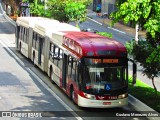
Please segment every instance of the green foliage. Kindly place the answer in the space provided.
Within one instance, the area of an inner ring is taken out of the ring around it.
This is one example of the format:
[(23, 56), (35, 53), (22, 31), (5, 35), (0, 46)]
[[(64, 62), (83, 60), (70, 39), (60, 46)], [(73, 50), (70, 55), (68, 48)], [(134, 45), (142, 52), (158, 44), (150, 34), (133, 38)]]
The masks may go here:
[(136, 41), (133, 40), (126, 42), (125, 46), (127, 50), (128, 56), (130, 58), (132, 58), (133, 54), (134, 53), (132, 53), (135, 42)]
[(127, 23), (131, 21), (137, 23), (139, 23), (141, 27), (146, 29), (152, 36), (154, 39), (155, 37), (155, 32), (160, 32), (160, 1), (158, 0), (125, 0), (122, 2), (119, 3), (123, 3), (119, 6), (119, 10), (116, 12), (112, 14), (111, 13), (111, 18), (113, 18), (113, 20), (112, 25), (120, 20), (124, 20), (125, 23)]
[(34, 0), (34, 2), (32, 3), (30, 3), (30, 13), (34, 16), (44, 16), (45, 12), (44, 9), (44, 5), (40, 2), (37, 1), (39, 0)]
[(35, 1), (33, 0), (22, 0), (22, 2), (26, 2), (33, 3)]
[(145, 29), (147, 31), (147, 35), (146, 42), (139, 41), (139, 43), (138, 44), (130, 42), (129, 44), (129, 41), (126, 45), (128, 51), (136, 61), (140, 62), (143, 68), (143, 74), (147, 76), (148, 78), (152, 79), (152, 82), (156, 92), (157, 90), (154, 84), (154, 77), (157, 77), (160, 72), (160, 21), (160, 0), (123, 0), (123, 2), (118, 2), (122, 4), (118, 7), (119, 10), (111, 15), (111, 16), (113, 19), (112, 25), (116, 22), (120, 20), (122, 20), (126, 23), (131, 22), (137, 23), (139, 24), (141, 28)]
[(143, 72), (146, 76), (147, 75), (148, 78), (153, 79), (154, 77), (158, 77), (158, 75), (160, 72), (160, 45), (156, 45), (154, 48), (153, 45), (147, 41), (139, 41), (138, 45), (137, 43), (136, 45), (135, 41), (130, 41), (132, 42), (127, 42), (126, 45), (127, 50), (130, 55), (132, 55), (133, 58), (138, 62), (140, 62), (144, 69), (143, 68)]
[(113, 33), (103, 32), (96, 32), (96, 34), (97, 34), (111, 38), (113, 37), (112, 34)]
[(65, 9), (66, 5), (66, 2), (68, 1), (60, 0), (48, 0), (48, 2), (46, 4), (48, 9), (46, 13), (47, 13), (48, 17), (50, 17), (58, 20), (62, 22), (68, 22), (69, 20), (69, 19), (66, 15)]
[(60, 21), (67, 22), (72, 21), (76, 21), (76, 22), (78, 26), (78, 22), (82, 22), (85, 21), (86, 17), (86, 6), (89, 5), (89, 4), (91, 0), (87, 1), (89, 0), (64, 0), (66, 1), (62, 0), (48, 0), (47, 5), (48, 11), (47, 13), (52, 16), (49, 17), (53, 17), (53, 18), (58, 20)]
[(132, 86), (132, 78), (129, 78), (129, 93), (134, 96), (138, 99), (146, 104), (155, 110), (159, 112), (160, 112), (160, 105), (159, 105), (160, 103), (158, 103), (160, 100), (160, 92), (158, 92), (158, 95), (157, 93), (159, 101), (157, 102), (154, 95), (155, 92), (153, 88), (152, 88), (146, 84), (139, 80), (136, 80), (136, 86)]
[(78, 20), (80, 22), (84, 22), (86, 19), (86, 12), (87, 14), (86, 9), (86, 5), (84, 5), (84, 3), (80, 1), (74, 2), (73, 0), (72, 2), (68, 2), (66, 5), (65, 10), (66, 14), (69, 19), (69, 21), (76, 21), (76, 26), (78, 26)]

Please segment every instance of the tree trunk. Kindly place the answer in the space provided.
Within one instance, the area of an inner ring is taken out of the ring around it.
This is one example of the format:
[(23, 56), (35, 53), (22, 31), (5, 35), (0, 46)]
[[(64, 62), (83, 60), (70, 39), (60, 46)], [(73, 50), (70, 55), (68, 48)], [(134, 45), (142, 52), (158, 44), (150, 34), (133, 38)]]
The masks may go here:
[(156, 102), (154, 103), (157, 103), (158, 99), (157, 101), (158, 95), (157, 97), (158, 93), (157, 95), (157, 89), (154, 82), (154, 78), (152, 76), (152, 82), (155, 92), (155, 98)]
[(139, 38), (138, 37), (139, 25), (140, 24), (136, 23), (135, 30), (135, 41), (137, 45), (138, 43)]
[(78, 22), (79, 24), (78, 20), (74, 21), (76, 22), (76, 27), (79, 28)]

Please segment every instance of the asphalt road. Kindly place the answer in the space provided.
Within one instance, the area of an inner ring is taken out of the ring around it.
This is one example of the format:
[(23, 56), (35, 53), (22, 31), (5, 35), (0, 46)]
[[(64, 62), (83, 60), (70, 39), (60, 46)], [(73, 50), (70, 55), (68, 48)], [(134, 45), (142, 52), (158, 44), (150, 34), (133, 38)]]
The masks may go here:
[[(71, 111), (71, 110), (64, 102), (59, 100), (59, 97), (52, 92), (48, 90), (46, 86), (43, 85), (42, 81), (38, 80), (37, 76), (30, 71), (30, 68), (34, 67), (33, 66), (32, 64), (24, 64), (18, 59), (25, 59), (24, 57), (19, 58), (16, 56), (14, 54), (10, 49), (14, 49), (15, 50), (14, 45), (15, 47), (14, 35), (15, 37), (14, 31), (14, 27), (7, 22), (1, 15), (0, 17), (0, 110), (3, 111), (55, 111), (57, 112), (53, 112), (55, 118), (57, 119), (61, 119), (62, 115), (64, 114), (63, 111)], [(68, 120), (72, 119), (76, 119), (74, 115), (70, 112), (66, 112), (69, 117), (67, 117)], [(71, 117), (73, 118), (68, 118)]]
[[(0, 64), (0, 107), (2, 111), (23, 111), (21, 112), (28, 111), (54, 111), (55, 115), (53, 118), (58, 119), (76, 119), (95, 120), (99, 119), (100, 120), (107, 120), (105, 119), (112, 120), (145, 120), (148, 118), (142, 117), (126, 117), (127, 113), (136, 112), (133, 107), (129, 104), (128, 106), (121, 108), (99, 109), (83, 108), (79, 107), (72, 102), (56, 85), (51, 83), (47, 75), (39, 70), (39, 69), (34, 67), (32, 63), (28, 60), (15, 49), (14, 27), (10, 24), (0, 15), (0, 57), (1, 55)], [(120, 117), (120, 112), (125, 114)], [(72, 110), (75, 112), (67, 112)], [(65, 116), (67, 113), (68, 117), (63, 117)], [(45, 119), (51, 119), (49, 118), (42, 118)], [(52, 112), (47, 114), (53, 114)], [(61, 111), (63, 112), (56, 112)], [(76, 116), (79, 115), (80, 117)]]

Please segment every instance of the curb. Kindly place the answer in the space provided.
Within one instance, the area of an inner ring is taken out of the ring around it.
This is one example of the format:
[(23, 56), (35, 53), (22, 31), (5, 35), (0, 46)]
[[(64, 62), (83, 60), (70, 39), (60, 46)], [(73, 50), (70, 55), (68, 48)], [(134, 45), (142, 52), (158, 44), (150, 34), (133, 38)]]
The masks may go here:
[(7, 16), (5, 12), (3, 12), (4, 17), (15, 27), (16, 27), (16, 22), (11, 19), (11, 18)]
[(157, 117), (148, 117), (150, 116), (146, 117), (150, 120), (160, 120), (160, 113), (159, 113), (145, 104), (133, 96), (129, 94), (128, 102), (132, 105), (130, 106), (133, 106), (136, 111), (143, 112), (148, 112), (149, 115), (149, 113), (153, 113), (157, 115), (159, 116)]
[(16, 26), (16, 22), (11, 19), (11, 18), (7, 16), (5, 11), (3, 9), (1, 2), (1, 0), (0, 1), (0, 8), (5, 19), (6, 18), (15, 28)]

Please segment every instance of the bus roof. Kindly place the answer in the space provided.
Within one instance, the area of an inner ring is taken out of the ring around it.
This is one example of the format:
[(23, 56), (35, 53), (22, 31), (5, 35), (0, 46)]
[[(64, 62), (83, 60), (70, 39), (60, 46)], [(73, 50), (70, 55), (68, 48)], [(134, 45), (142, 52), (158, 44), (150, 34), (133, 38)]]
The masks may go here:
[(34, 27), (34, 25), (37, 21), (42, 20), (50, 20), (48, 18), (40, 17), (18, 17), (16, 23), (19, 25), (21, 25), (28, 28), (30, 27)]
[(35, 31), (41, 34), (42, 35), (50, 35), (56, 31), (80, 31), (80, 29), (76, 27), (66, 23), (60, 23), (52, 20), (48, 21), (50, 20), (47, 20), (43, 22), (42, 21), (38, 21), (35, 25), (34, 30)]
[[(117, 41), (110, 38), (105, 37), (100, 35), (94, 34), (96, 33), (84, 32), (65, 32), (65, 34), (62, 34), (64, 39), (61, 39), (65, 48), (69, 48), (69, 50), (75, 51), (77, 53), (82, 56), (111, 56), (122, 57), (127, 55), (126, 49), (123, 44)], [(57, 32), (56, 34), (58, 34)]]

